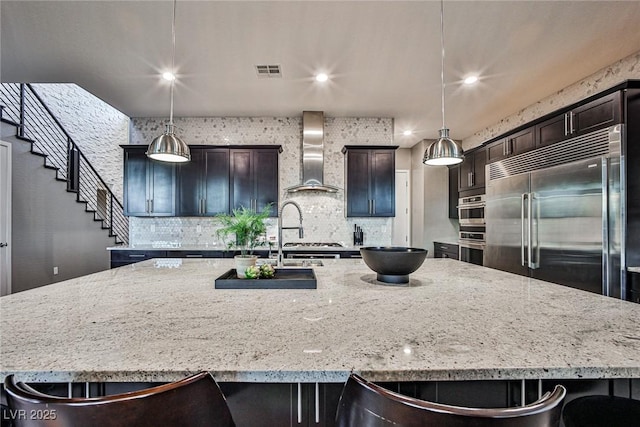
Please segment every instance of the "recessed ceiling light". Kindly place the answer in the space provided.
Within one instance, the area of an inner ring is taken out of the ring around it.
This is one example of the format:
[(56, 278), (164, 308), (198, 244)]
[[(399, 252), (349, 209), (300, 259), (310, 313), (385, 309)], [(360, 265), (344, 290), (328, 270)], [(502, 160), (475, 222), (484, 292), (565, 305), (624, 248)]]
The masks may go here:
[(316, 81), (321, 82), (326, 82), (328, 79), (328, 75), (324, 73), (320, 73), (315, 76)]
[(163, 79), (167, 80), (168, 81), (173, 81), (177, 78), (176, 77), (173, 73), (167, 71), (162, 74)]
[(472, 76), (469, 76), (464, 79), (464, 83), (468, 85), (471, 85), (477, 82), (478, 80), (478, 76), (474, 75), (470, 75)]
[(404, 136), (408, 136), (412, 135), (413, 132), (410, 130), (405, 130), (403, 133)]

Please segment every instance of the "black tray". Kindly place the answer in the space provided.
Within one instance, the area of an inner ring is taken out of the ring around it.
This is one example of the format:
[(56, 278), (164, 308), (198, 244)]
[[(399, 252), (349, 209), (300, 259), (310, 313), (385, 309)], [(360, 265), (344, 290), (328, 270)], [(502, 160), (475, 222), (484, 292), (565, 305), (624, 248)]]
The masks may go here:
[(270, 279), (241, 279), (237, 277), (236, 269), (232, 269), (215, 279), (215, 289), (317, 289), (317, 281), (315, 273), (312, 268), (276, 268), (274, 278)]

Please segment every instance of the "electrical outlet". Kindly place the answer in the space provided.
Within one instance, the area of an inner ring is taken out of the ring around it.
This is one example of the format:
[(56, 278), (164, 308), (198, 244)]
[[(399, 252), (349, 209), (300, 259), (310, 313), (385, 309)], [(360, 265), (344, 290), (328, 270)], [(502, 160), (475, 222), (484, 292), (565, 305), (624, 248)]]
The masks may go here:
[(56, 266), (54, 267), (53, 268), (53, 274), (56, 275), (57, 275), (59, 271), (58, 272), (58, 267)]

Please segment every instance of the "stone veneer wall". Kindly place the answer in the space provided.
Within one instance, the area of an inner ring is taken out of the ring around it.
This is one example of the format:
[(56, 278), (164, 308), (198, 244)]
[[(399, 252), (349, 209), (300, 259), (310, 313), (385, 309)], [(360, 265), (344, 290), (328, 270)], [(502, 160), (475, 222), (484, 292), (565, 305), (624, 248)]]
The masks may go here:
[[(301, 183), (301, 157), (302, 117), (209, 117), (205, 118), (178, 118), (174, 120), (178, 135), (190, 145), (281, 145), (283, 149), (279, 161), (280, 202), (293, 200), (299, 203), (303, 211), (305, 235), (304, 241), (331, 241), (351, 245), (354, 224), (358, 224), (365, 231), (365, 245), (387, 245), (391, 243), (392, 220), (388, 218), (345, 218), (344, 207), (344, 156), (341, 152), (344, 145), (393, 145), (393, 120), (381, 118), (337, 118), (325, 117), (324, 183), (340, 187), (340, 191), (334, 194), (314, 193), (287, 194), (285, 188)], [(182, 217), (170, 218), (130, 218), (130, 246), (154, 245), (158, 246), (178, 244), (208, 246), (221, 244), (215, 236), (216, 227), (213, 218)], [(150, 118), (132, 118), (130, 136), (130, 144), (146, 144), (163, 131), (166, 119)], [(283, 218), (284, 224), (296, 223), (297, 219), (294, 207), (287, 207)], [(283, 241), (299, 241), (295, 231), (284, 231)], [(270, 220), (268, 234), (277, 235), (276, 220)]]
[(122, 179), (123, 175), (123, 152), (120, 145), (129, 143), (129, 118), (125, 115), (100, 99), (75, 84), (33, 84), (34, 88), (102, 178), (119, 200), (123, 201)]
[(527, 123), (549, 113), (579, 101), (629, 79), (640, 79), (640, 51), (618, 61), (538, 102), (523, 109), (514, 114), (504, 118), (499, 122), (478, 132), (462, 141), (463, 149), (470, 149), (519, 126)]

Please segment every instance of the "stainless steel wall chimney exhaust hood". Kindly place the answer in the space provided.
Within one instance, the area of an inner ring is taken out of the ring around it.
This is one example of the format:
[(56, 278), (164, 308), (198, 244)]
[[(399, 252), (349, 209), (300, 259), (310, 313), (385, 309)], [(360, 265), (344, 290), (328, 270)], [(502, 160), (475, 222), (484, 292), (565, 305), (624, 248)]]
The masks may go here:
[(336, 187), (323, 184), (324, 148), (324, 114), (320, 111), (304, 111), (302, 121), (303, 132), (302, 139), (302, 184), (287, 188), (287, 193), (294, 193), (302, 191), (316, 191), (334, 193), (340, 190)]

